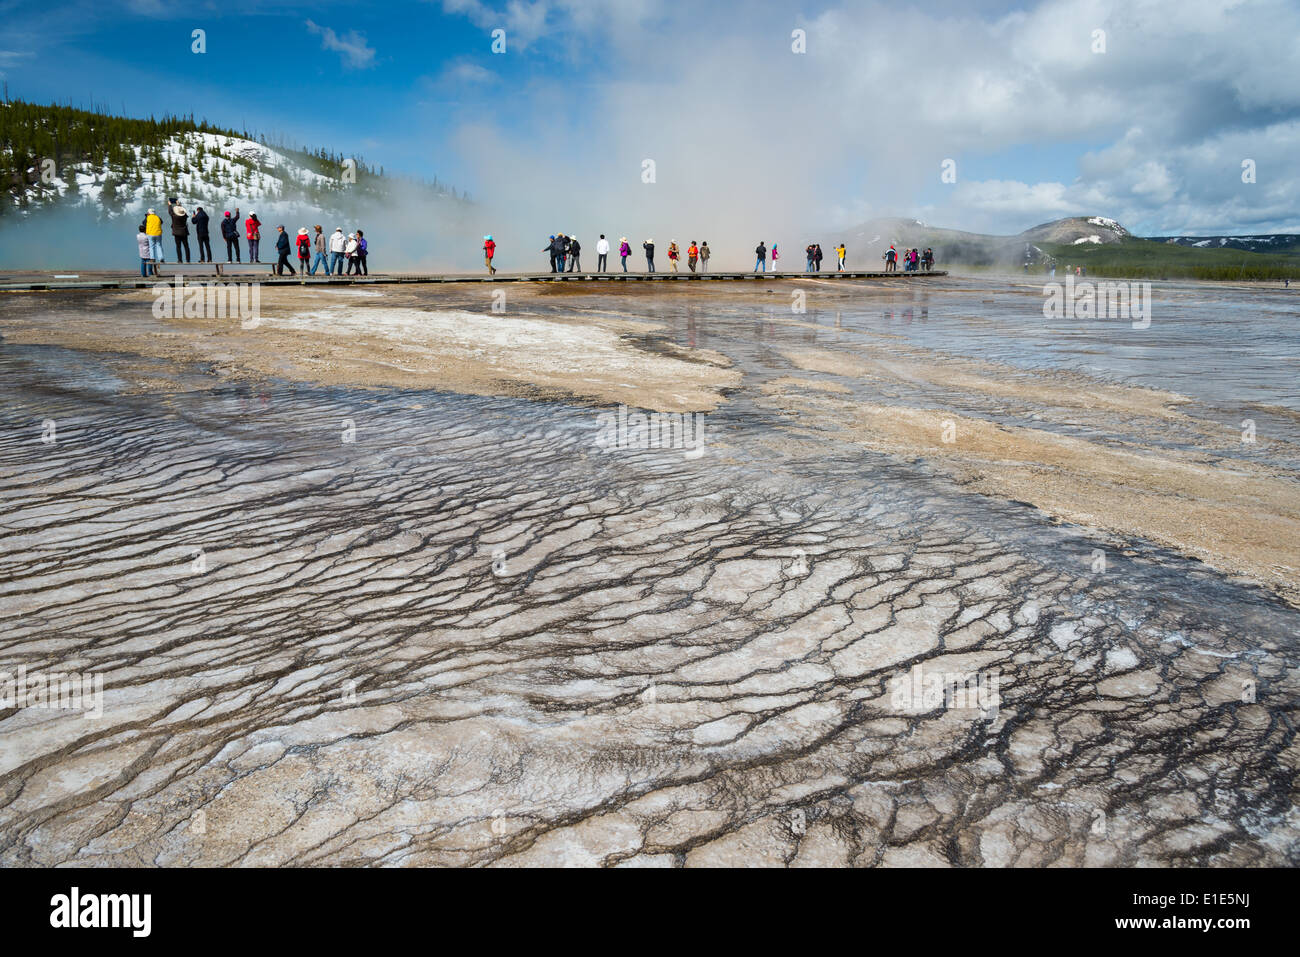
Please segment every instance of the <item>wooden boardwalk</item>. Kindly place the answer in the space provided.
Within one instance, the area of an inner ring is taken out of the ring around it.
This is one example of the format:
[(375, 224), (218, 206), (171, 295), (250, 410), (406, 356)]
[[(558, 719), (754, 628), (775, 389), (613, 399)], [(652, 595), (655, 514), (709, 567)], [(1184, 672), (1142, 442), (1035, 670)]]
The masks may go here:
[[(184, 272), (184, 284), (256, 282), (266, 286), (328, 286), (406, 284), (554, 282), (666, 282), (670, 283), (728, 281), (853, 280), (912, 280), (947, 276), (947, 271), (917, 272), (844, 271), (806, 272), (710, 272), (706, 273), (634, 272), (498, 273), (494, 276), (483, 274), (376, 274), (368, 276), (274, 276), (267, 267), (265, 271), (233, 272), (221, 275)], [(10, 279), (0, 280), (0, 291), (143, 289), (174, 280), (163, 263), (164, 275), (150, 279), (97, 272), (70, 278), (59, 278), (52, 275), (19, 274)]]

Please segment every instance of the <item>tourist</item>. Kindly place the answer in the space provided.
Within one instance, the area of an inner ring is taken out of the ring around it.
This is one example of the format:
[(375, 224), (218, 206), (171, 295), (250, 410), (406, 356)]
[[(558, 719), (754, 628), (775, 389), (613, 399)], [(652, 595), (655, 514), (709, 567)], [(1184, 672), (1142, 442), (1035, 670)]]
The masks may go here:
[(647, 262), (647, 273), (655, 273), (654, 262), (654, 253), (655, 247), (653, 239), (651, 238), (642, 243)]
[(779, 257), (778, 244), (773, 243), (770, 252), (771, 271), (778, 272), (778, 265)]
[(700, 248), (700, 266), (701, 272), (707, 272), (711, 251), (706, 241), (702, 241)]
[(220, 227), (222, 236), (226, 244), (227, 262), (241, 262), (238, 227), (239, 210), (237, 208), (233, 217), (229, 211), (225, 211)]
[(195, 227), (195, 233), (201, 262), (213, 262), (209, 234), (209, 216), (202, 207), (198, 206), (191, 220)]
[(767, 250), (764, 242), (761, 240), (755, 250), (756, 260), (756, 264), (754, 268), (754, 272), (766, 272), (766, 266)]
[(556, 272), (557, 255), (556, 242), (556, 236), (552, 234), (549, 238), (547, 244), (541, 251), (548, 252), (550, 261), (551, 273)]
[(627, 260), (631, 253), (630, 245), (626, 237), (621, 237), (620, 242), (619, 251), (623, 272), (627, 273)]
[(882, 257), (885, 261), (885, 271), (888, 272), (896, 271), (897, 259), (897, 251), (892, 243), (889, 248)]
[(815, 244), (809, 243), (805, 249), (806, 257), (806, 272), (811, 272), (814, 270)]
[(559, 233), (557, 237), (559, 252), (557, 259), (558, 272), (564, 273), (570, 248), (570, 240), (565, 234)]
[(163, 261), (162, 232), (162, 221), (153, 208), (149, 208), (144, 223), (144, 228), (150, 242), (150, 257), (155, 263)]
[(688, 246), (687, 254), (688, 260), (688, 267), (690, 271), (695, 274), (698, 260), (699, 249), (694, 240), (691, 240)]
[(326, 276), (329, 274), (328, 246), (321, 225), (317, 224), (314, 228), (313, 242), (314, 242), (315, 257), (310, 269), (310, 275), (315, 275), (318, 267), (324, 267)]
[(836, 248), (837, 262), (837, 271), (844, 271), (845, 267), (846, 251), (847, 253), (846, 247), (842, 241)]
[(606, 239), (604, 234), (600, 234), (596, 248), (598, 259), (598, 272), (604, 273), (607, 268), (607, 258), (610, 247), (609, 243)]
[(291, 249), (291, 243), (283, 225), (277, 225), (276, 250), (279, 257), (274, 267), (275, 274), (282, 276), (286, 268), (291, 276), (296, 274), (288, 259)]
[(931, 247), (927, 247), (923, 255), (924, 267), (927, 272), (932, 270), (935, 258)]
[(679, 249), (675, 241), (670, 241), (667, 255), (669, 261), (670, 271), (675, 274), (678, 270), (678, 262), (680, 255)]
[(344, 252), (347, 263), (346, 275), (353, 275), (356, 270), (356, 258), (358, 245), (355, 234), (348, 234)]
[(823, 253), (819, 243), (814, 245), (814, 265), (815, 271), (820, 272), (821, 263), (823, 258)]
[(483, 249), (485, 260), (485, 265), (488, 270), (490, 275), (494, 275), (496, 271), (493, 264), (496, 245), (491, 235), (485, 235)]
[(301, 227), (298, 232), (296, 240), (297, 255), (300, 263), (299, 271), (306, 276), (311, 256), (311, 238), (307, 227)]
[(155, 273), (152, 261), (151, 244), (150, 238), (146, 230), (146, 225), (143, 221), (138, 228), (137, 242), (140, 259), (140, 269), (142, 277), (146, 278)]
[(332, 275), (342, 275), (344, 255), (347, 239), (341, 227), (337, 227), (329, 239), (330, 261), (330, 267), (328, 273)]
[(581, 271), (580, 264), (580, 258), (581, 246), (578, 240), (574, 237), (570, 236), (568, 239), (568, 272)]
[(260, 231), (261, 223), (254, 211), (250, 211), (250, 215), (245, 222), (245, 231), (248, 242), (249, 259), (250, 263), (260, 263), (259, 250), (261, 236)]
[(357, 246), (356, 252), (357, 268), (358, 275), (368, 275), (368, 242), (362, 230), (359, 227), (356, 232)]
[[(177, 199), (173, 197), (168, 200), (170, 207), (172, 234), (175, 242), (177, 263), (183, 262), (190, 263), (190, 255), (188, 215), (184, 207), (180, 205)], [(182, 250), (185, 255), (182, 261)]]

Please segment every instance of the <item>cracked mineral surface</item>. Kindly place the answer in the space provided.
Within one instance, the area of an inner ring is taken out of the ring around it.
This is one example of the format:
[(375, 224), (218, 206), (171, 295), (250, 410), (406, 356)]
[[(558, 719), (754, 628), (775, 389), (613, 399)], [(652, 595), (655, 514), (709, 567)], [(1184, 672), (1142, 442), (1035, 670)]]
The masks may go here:
[[(1036, 286), (953, 278), (906, 290), (866, 282), (617, 292), (512, 288), (502, 315), (482, 288), (398, 289), (379, 294), (267, 289), (256, 329), (225, 319), (156, 319), (148, 295), (8, 297), (0, 309), (0, 624), (0, 865), (986, 865), (1300, 865), (1300, 813), (1296, 809), (1300, 517), (1296, 307), (1257, 290), (1158, 286), (1149, 331), (1116, 321), (1045, 322)], [(72, 708), (62, 674), (102, 689)], [(1221, 322), (1249, 314), (1228, 346)], [(807, 312), (792, 311), (792, 289), (806, 292)]]

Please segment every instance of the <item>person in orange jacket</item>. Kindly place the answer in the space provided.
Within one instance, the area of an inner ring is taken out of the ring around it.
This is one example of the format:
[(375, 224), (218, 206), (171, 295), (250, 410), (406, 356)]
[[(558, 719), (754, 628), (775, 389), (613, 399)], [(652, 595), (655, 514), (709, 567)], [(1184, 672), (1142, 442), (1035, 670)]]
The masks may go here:
[(485, 259), (485, 263), (490, 275), (494, 275), (496, 271), (493, 264), (494, 255), (495, 255), (496, 244), (491, 235), (485, 235), (483, 248)]

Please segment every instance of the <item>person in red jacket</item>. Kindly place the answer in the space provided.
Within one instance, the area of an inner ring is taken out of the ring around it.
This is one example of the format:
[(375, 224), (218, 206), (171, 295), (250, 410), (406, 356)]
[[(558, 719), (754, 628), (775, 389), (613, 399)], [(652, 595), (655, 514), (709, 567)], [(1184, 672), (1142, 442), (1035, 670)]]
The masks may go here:
[(256, 263), (260, 262), (258, 255), (260, 239), (260, 228), (261, 224), (255, 212), (250, 211), (249, 217), (245, 222), (246, 235), (248, 240), (249, 258), (249, 263)]
[(296, 243), (298, 257), (300, 261), (300, 272), (305, 275), (308, 269), (308, 264), (311, 257), (312, 240), (306, 227), (302, 227), (298, 232)]
[(496, 271), (493, 264), (496, 245), (491, 235), (485, 235), (483, 249), (485, 257), (485, 263), (490, 275), (494, 275)]

